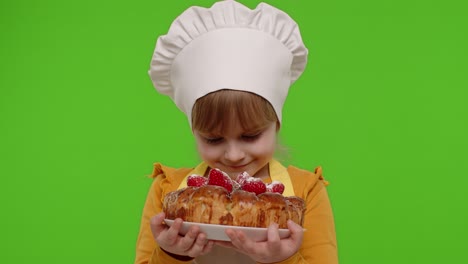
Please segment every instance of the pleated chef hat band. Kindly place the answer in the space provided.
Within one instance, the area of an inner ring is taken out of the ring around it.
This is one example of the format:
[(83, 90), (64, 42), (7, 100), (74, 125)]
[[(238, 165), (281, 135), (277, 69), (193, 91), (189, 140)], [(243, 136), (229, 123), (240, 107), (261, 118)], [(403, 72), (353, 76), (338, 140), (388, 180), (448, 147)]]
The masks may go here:
[(175, 103), (187, 116), (190, 123), (193, 105), (197, 99), (209, 93), (223, 89), (231, 89), (251, 92), (260, 95), (271, 103), (280, 121), (282, 117), (282, 108), (290, 86), (303, 73), (307, 60), (307, 50), (302, 41), (297, 24), (284, 12), (263, 2), (252, 10), (235, 1), (228, 1), (216, 2), (211, 8), (191, 7), (182, 13), (172, 24), (167, 35), (160, 36), (157, 41), (149, 72), (152, 81), (155, 87), (160, 93), (170, 96)]

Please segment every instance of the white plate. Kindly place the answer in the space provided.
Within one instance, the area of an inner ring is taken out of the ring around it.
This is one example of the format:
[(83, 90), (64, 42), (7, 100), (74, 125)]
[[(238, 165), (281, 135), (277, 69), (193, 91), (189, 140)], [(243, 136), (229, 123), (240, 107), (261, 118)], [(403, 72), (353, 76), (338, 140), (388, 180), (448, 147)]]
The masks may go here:
[[(185, 235), (190, 227), (194, 225), (199, 225), (201, 232), (206, 234), (208, 239), (213, 240), (230, 241), (230, 238), (226, 235), (225, 230), (228, 229), (239, 230), (243, 231), (245, 235), (257, 242), (263, 241), (267, 241), (267, 228), (260, 228), (244, 227), (234, 226), (220, 225), (206, 224), (190, 222), (183, 222), (182, 227), (179, 233), (182, 235)], [(287, 229), (279, 229), (280, 238), (286, 238), (290, 236), (290, 231)], [(173, 225), (174, 220), (165, 219), (164, 222), (169, 226)]]

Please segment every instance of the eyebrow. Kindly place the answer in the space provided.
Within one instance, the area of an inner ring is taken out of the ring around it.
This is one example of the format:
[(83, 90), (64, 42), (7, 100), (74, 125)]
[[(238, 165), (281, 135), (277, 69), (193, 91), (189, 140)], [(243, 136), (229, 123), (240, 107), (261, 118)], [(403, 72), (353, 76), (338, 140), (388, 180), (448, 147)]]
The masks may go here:
[(210, 134), (209, 132), (205, 132), (197, 131), (198, 134), (203, 137), (214, 138), (223, 137), (222, 135), (214, 134)]
[[(254, 130), (246, 131), (242, 131), (241, 136), (245, 136), (245, 135), (249, 136), (253, 136), (261, 133), (265, 131), (269, 127), (262, 127), (264, 128), (259, 128)], [(211, 134), (210, 132), (206, 132), (198, 131), (197, 129), (197, 133), (201, 136), (207, 138), (223, 138), (224, 136), (220, 134), (214, 134), (216, 133)]]
[[(257, 127), (247, 131), (247, 130), (242, 131), (241, 135), (253, 135), (264, 132), (266, 130), (270, 127), (271, 124), (265, 124), (267, 125), (259, 126)], [(212, 138), (221, 138), (225, 136), (221, 135), (224, 133), (217, 133), (220, 131), (216, 131), (215, 133), (208, 131), (195, 130), (200, 136)]]

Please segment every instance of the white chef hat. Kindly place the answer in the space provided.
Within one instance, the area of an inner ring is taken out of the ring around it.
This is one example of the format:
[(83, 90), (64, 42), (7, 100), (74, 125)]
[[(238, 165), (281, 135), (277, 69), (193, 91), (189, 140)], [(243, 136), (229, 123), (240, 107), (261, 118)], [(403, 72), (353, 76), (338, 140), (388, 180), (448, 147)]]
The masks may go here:
[(180, 15), (171, 25), (168, 33), (158, 38), (152, 59), (149, 74), (155, 87), (160, 93), (170, 96), (175, 103), (187, 116), (191, 125), (192, 109), (197, 99), (217, 90), (228, 89), (238, 90), (251, 92), (261, 96), (271, 103), (281, 123), (282, 109), (290, 86), (303, 73), (307, 60), (308, 49), (303, 44), (299, 29), (295, 21), (286, 13), (265, 3), (261, 3), (253, 10), (235, 1), (218, 1), (210, 8), (205, 8), (194, 6), (189, 8)]

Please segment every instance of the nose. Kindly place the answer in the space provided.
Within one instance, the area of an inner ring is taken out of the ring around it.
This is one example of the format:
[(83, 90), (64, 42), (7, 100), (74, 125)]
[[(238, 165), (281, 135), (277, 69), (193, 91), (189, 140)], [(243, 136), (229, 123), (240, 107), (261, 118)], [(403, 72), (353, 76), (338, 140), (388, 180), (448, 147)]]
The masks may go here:
[(225, 159), (230, 163), (232, 163), (234, 164), (240, 161), (245, 157), (245, 153), (241, 146), (239, 144), (235, 143), (231, 143), (226, 146), (226, 147), (224, 155)]

